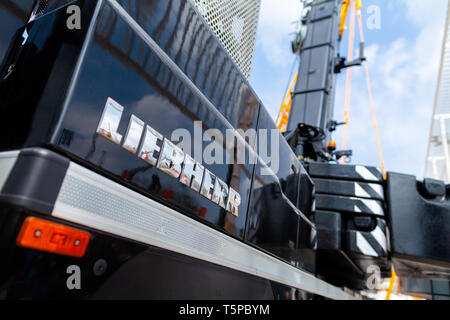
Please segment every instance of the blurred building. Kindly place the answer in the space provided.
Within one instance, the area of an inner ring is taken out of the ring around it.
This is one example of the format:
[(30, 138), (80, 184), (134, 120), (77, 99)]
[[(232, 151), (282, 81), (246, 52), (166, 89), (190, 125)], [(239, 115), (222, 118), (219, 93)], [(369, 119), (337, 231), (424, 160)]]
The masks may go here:
[(218, 37), (246, 78), (250, 79), (252, 69), (255, 47), (257, 29), (261, 0), (192, 0)]
[(450, 121), (450, 1), (449, 3), (446, 21), (444, 39), (442, 49), (442, 53), (437, 90), (436, 94), (432, 125), (427, 155), (425, 171), (425, 177), (435, 178), (436, 179), (445, 180), (447, 184), (450, 184)]

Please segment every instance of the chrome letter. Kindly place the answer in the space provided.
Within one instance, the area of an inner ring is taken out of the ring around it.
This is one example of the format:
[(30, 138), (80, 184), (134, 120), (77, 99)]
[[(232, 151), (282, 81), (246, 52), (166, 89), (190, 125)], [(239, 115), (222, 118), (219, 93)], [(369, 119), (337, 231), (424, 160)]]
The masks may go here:
[(184, 158), (184, 154), (181, 149), (180, 149), (167, 139), (164, 139), (163, 147), (162, 148), (157, 166), (157, 168), (174, 178), (178, 178), (181, 173), (182, 165)]
[(160, 148), (157, 143), (159, 141), (163, 141), (163, 136), (152, 128), (146, 124), (146, 129), (144, 135), (142, 146), (139, 153), (140, 158), (153, 166), (157, 164), (158, 157), (155, 156), (155, 152), (160, 153)]
[(123, 145), (123, 148), (134, 154), (136, 153), (139, 146), (139, 143), (141, 139), (143, 130), (145, 125), (143, 121), (138, 118), (134, 115), (132, 115), (129, 124), (125, 137)]
[(122, 137), (117, 131), (122, 115), (124, 107), (122, 106), (111, 98), (108, 98), (98, 127), (96, 132), (117, 144), (120, 144)]
[(204, 167), (191, 158), (190, 156), (186, 154), (185, 157), (183, 169), (180, 180), (180, 182), (190, 187), (197, 192), (200, 192), (200, 190), (204, 173)]
[(204, 172), (203, 182), (201, 187), (201, 191), (200, 193), (207, 198), (207, 199), (212, 200), (212, 196), (214, 188), (216, 178), (209, 170), (205, 169)]
[(238, 215), (238, 208), (241, 202), (241, 198), (238, 192), (237, 192), (232, 188), (230, 186), (229, 191), (229, 196), (227, 206), (227, 211), (231, 213), (237, 217)]
[(219, 204), (222, 208), (226, 209), (227, 200), (228, 196), (228, 191), (229, 193), (228, 187), (221, 179), (217, 178), (216, 179), (215, 186), (212, 201), (215, 203)]

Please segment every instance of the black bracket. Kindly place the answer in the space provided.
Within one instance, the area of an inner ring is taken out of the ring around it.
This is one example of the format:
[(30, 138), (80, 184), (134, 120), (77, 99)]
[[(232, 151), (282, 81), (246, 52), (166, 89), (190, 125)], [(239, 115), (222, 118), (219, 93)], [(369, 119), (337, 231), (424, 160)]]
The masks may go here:
[(319, 89), (314, 89), (298, 91), (292, 93), (292, 96), (296, 96), (297, 95), (313, 93), (318, 92), (326, 92), (324, 93), (329, 94), (329, 92), (325, 89), (327, 88), (317, 88)]
[(351, 67), (357, 66), (361, 66), (363, 62), (367, 60), (365, 56), (364, 55), (364, 44), (362, 41), (360, 44), (360, 56), (359, 58), (349, 62), (346, 62), (346, 58), (338, 56), (336, 59), (334, 71), (335, 73), (339, 73), (344, 69)]
[(344, 125), (347, 123), (345, 122), (339, 122), (332, 120), (328, 123), (328, 126), (327, 127), (329, 132), (333, 132), (336, 131), (337, 127), (340, 126)]
[(341, 159), (341, 158), (350, 159), (353, 155), (353, 151), (351, 150), (344, 150), (340, 151), (337, 151), (333, 152), (333, 154), (336, 158), (337, 161)]

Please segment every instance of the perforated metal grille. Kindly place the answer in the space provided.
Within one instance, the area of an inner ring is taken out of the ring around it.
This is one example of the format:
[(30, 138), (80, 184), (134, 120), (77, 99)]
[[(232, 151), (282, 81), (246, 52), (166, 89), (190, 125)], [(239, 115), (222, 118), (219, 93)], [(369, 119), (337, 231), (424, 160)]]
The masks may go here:
[(40, 15), (44, 13), (48, 4), (48, 1), (46, 0), (41, 0), (38, 5), (36, 12), (37, 15)]
[(233, 60), (240, 69), (246, 78), (250, 79), (253, 61), (258, 20), (261, 0), (192, 0), (230, 54)]

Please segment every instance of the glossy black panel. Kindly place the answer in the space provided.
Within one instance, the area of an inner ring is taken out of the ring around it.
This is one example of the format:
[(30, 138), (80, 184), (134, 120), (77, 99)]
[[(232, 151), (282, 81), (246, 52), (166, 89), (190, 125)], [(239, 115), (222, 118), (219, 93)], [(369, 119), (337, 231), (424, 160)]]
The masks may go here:
[(312, 179), (311, 178), (304, 167), (301, 167), (300, 172), (300, 191), (299, 195), (298, 204), (300, 209), (305, 215), (307, 217), (312, 220), (313, 218), (313, 213), (315, 210), (314, 204), (315, 198), (316, 189)]
[(0, 111), (2, 115), (0, 119), (0, 150), (17, 149), (24, 147), (48, 144), (53, 133), (54, 128), (60, 116), (62, 108), (74, 69), (97, 1), (87, 0), (79, 0), (78, 3), (82, 9), (81, 14), (83, 18), (80, 30), (70, 30), (66, 27), (67, 15), (65, 7), (41, 17), (26, 26), (28, 36), (25, 42), (23, 36), (25, 27), (19, 30), (6, 58), (0, 76)]
[(14, 35), (18, 29), (24, 25), (28, 18), (35, 0), (0, 0), (0, 5), (0, 67), (10, 45)]
[[(210, 163), (194, 150), (194, 139), (202, 139), (201, 135), (208, 129), (216, 129), (226, 138), (225, 125), (211, 113), (180, 79), (164, 64), (130, 28), (108, 4), (101, 11), (92, 42), (88, 50), (69, 106), (55, 140), (56, 145), (68, 152), (111, 174), (116, 178), (132, 184), (141, 191), (159, 200), (193, 216), (209, 222), (235, 236), (242, 238), (245, 226), (248, 197), (253, 170), (253, 166), (247, 160), (245, 165), (226, 164), (227, 154), (223, 141), (203, 142), (203, 149), (212, 143), (217, 147), (216, 162)], [(186, 141), (181, 141), (185, 147), (187, 142), (191, 146), (191, 150), (183, 150), (240, 194), (241, 200), (238, 218), (231, 214), (193, 190), (139, 158), (134, 154), (96, 133), (106, 101), (110, 97), (123, 106), (124, 110), (118, 131), (121, 135), (125, 136), (131, 115), (135, 115), (166, 138), (171, 139), (173, 131), (180, 129), (189, 134)], [(229, 101), (232, 112), (231, 118), (235, 125), (243, 129), (256, 128), (259, 107), (258, 100), (246, 87), (241, 87)], [(159, 14), (158, 7), (150, 7), (142, 7), (142, 14), (155, 10)], [(201, 121), (201, 125), (195, 125), (194, 121)], [(165, 50), (172, 51), (170, 46)], [(207, 76), (202, 69), (203, 76)]]
[[(369, 267), (375, 265), (380, 268), (382, 278), (391, 278), (391, 270), (390, 251), (388, 235), (387, 224), (385, 220), (377, 218), (372, 218), (368, 219), (370, 226), (366, 227), (362, 227), (368, 217), (354, 217), (350, 219), (344, 217), (343, 221), (346, 221), (345, 241), (344, 250), (357, 265), (366, 273)], [(363, 255), (359, 246), (359, 242), (357, 239), (357, 232), (359, 236), (365, 239), (374, 252), (379, 256), (376, 257), (367, 255)], [(373, 232), (376, 228), (382, 232), (379, 237), (380, 238), (375, 237)], [(382, 243), (386, 244), (384, 249)]]
[[(122, 0), (118, 1), (127, 11), (159, 45), (230, 122), (236, 128), (245, 127), (242, 117), (242, 108), (253, 95), (248, 83), (234, 64), (231, 58), (209, 26), (190, 1), (182, 0)], [(147, 51), (141, 52), (144, 60), (147, 56)]]
[[(371, 271), (374, 266), (379, 268), (381, 278), (391, 278), (391, 264), (389, 257), (389, 241), (385, 235), (386, 229), (386, 222), (382, 219), (364, 216), (355, 216), (334, 212), (317, 211), (315, 214), (316, 225), (318, 229), (317, 274), (322, 277), (327, 281), (337, 286), (343, 286), (357, 290), (363, 290), (367, 289), (368, 279), (372, 275)], [(366, 255), (371, 250), (378, 255), (377, 257)], [(377, 226), (383, 235), (373, 233)], [(366, 245), (360, 246), (362, 242), (358, 238), (365, 240)], [(364, 255), (362, 251), (364, 248)]]
[(322, 250), (341, 250), (342, 246), (342, 221), (341, 214), (334, 212), (320, 211), (316, 211), (314, 216), (314, 220), (316, 224), (317, 232), (317, 249)]
[[(66, 27), (66, 14), (64, 9), (47, 14), (27, 26), (29, 36), (24, 45), (17, 39), (16, 47), (19, 53), (10, 55), (8, 62), (19, 59), (15, 70), (0, 86), (0, 98), (5, 102), (1, 107), (4, 113), (0, 125), (0, 149), (6, 149), (42, 145), (49, 146), (76, 161), (163, 203), (241, 239), (244, 237), (253, 176), (256, 166), (249, 161), (249, 152), (245, 152), (246, 164), (222, 164), (202, 159), (203, 151), (208, 147), (215, 146), (214, 156), (225, 163), (228, 157), (237, 153), (237, 147), (225, 149), (224, 142), (217, 139), (207, 142), (197, 151), (193, 142), (208, 129), (215, 129), (225, 137), (226, 125), (214, 115), (180, 78), (164, 63), (130, 27), (130, 21), (124, 21), (109, 4), (103, 4), (85, 55), (78, 60), (95, 7), (96, 1), (81, 1), (83, 29), (69, 31)], [(307, 202), (312, 187), (298, 187), (305, 173), (299, 162), (248, 84), (212, 31), (198, 14), (190, 1), (174, 0), (155, 0), (149, 1), (119, 1), (128, 13), (134, 18), (236, 129), (258, 129), (267, 140), (267, 146), (261, 140), (270, 158), (264, 159), (281, 182), (281, 189), (294, 204), (309, 214), (311, 203)], [(241, 200), (238, 217), (227, 212), (219, 206), (141, 159), (121, 146), (96, 133), (107, 98), (115, 99), (124, 109), (118, 129), (119, 134), (125, 136), (132, 114), (170, 140), (176, 128), (191, 136), (181, 141), (173, 138), (175, 143), (182, 143), (187, 153), (240, 194)], [(247, 240), (272, 252), (311, 270), (314, 263), (314, 257), (301, 251), (311, 252), (311, 228), (287, 204), (276, 189), (278, 185), (274, 176), (261, 174), (262, 163), (258, 164), (252, 202), (253, 222), (248, 223)], [(271, 210), (262, 204), (270, 195), (279, 199)], [(74, 73), (77, 60), (81, 62), (80, 74)], [(74, 81), (73, 93), (68, 91), (72, 77)], [(275, 143), (271, 141), (271, 130), (275, 131)], [(256, 141), (247, 140), (250, 146), (255, 146)], [(62, 108), (67, 100), (67, 109)]]
[(362, 269), (343, 251), (331, 250), (317, 250), (317, 275), (324, 279), (329, 283), (339, 287), (346, 287), (355, 290), (367, 290), (366, 286), (368, 277)]
[[(295, 257), (296, 251), (298, 225), (299, 217), (289, 207), (282, 197), (280, 188), (275, 179), (271, 176), (257, 176), (254, 180), (250, 205), (246, 236), (246, 240), (290, 262), (297, 261), (299, 257)], [(259, 163), (255, 169), (259, 171), (262, 167)]]
[[(301, 268), (314, 272), (315, 264), (315, 256), (313, 250), (311, 227), (289, 206), (287, 201), (282, 196), (282, 191), (292, 203), (300, 209), (301, 199), (310, 195), (302, 194), (301, 189), (302, 176), (307, 174), (293, 154), (285, 139), (279, 133), (269, 115), (265, 109), (261, 109), (258, 127), (258, 133), (267, 135), (266, 139), (268, 143), (266, 154), (268, 158), (266, 162), (276, 176), (268, 174), (266, 166), (258, 162), (255, 171), (246, 234), (247, 241)], [(267, 147), (261, 143), (261, 136), (259, 136), (259, 154), (265, 154), (260, 150)], [(303, 208), (311, 210), (304, 203)], [(303, 181), (303, 188), (307, 188)]]
[(423, 193), (426, 188), (422, 182), (417, 182), (417, 177), (394, 173), (388, 173), (387, 188), (387, 198), (389, 205), (390, 225), (393, 262), (397, 273), (401, 276), (407, 277), (449, 280), (450, 276), (450, 251), (448, 247), (450, 240), (450, 216), (449, 212), (450, 198), (450, 190), (448, 186), (445, 197), (439, 197), (433, 198)]
[[(4, 258), (0, 266), (0, 277), (1, 299), (191, 299), (243, 299), (270, 300), (299, 299), (310, 300), (314, 298), (312, 294), (254, 276), (157, 248), (105, 234), (91, 229), (86, 229), (76, 225), (71, 226), (90, 232), (91, 236), (87, 251), (84, 257), (80, 259), (17, 247), (15, 240), (25, 217), (34, 214), (22, 210), (0, 206), (0, 249)], [(66, 283), (69, 276), (66, 269), (72, 265), (79, 266), (81, 274), (81, 290), (69, 290)], [(99, 273), (94, 266), (102, 259), (103, 268)]]

